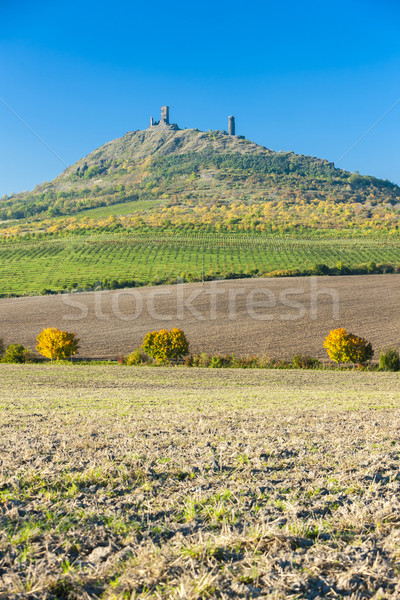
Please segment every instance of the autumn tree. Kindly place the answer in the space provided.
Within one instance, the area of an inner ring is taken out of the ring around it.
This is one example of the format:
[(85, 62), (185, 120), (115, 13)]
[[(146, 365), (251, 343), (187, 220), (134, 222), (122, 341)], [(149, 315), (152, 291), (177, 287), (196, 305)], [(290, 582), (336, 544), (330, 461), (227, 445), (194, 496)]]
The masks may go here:
[(323, 344), (327, 351), (329, 358), (338, 364), (343, 363), (364, 364), (373, 357), (374, 352), (371, 343), (366, 340), (351, 333), (347, 333), (346, 329), (342, 328), (338, 328), (334, 330), (331, 330)]
[(76, 334), (65, 331), (57, 330), (59, 329), (51, 327), (45, 329), (38, 335), (37, 340), (36, 350), (47, 358), (59, 360), (68, 358), (77, 353), (79, 346), (79, 339), (76, 338)]
[(171, 360), (176, 360), (188, 354), (189, 349), (189, 345), (183, 330), (174, 327), (170, 332), (166, 329), (162, 329), (159, 331), (153, 331), (146, 334), (141, 347), (148, 355), (160, 362), (163, 362)]

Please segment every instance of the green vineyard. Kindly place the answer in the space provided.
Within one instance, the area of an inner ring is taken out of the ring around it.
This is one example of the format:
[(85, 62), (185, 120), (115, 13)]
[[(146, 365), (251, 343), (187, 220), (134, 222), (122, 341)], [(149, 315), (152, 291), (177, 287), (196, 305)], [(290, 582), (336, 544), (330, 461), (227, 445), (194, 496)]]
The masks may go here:
[(333, 268), (339, 261), (349, 269), (368, 263), (400, 265), (400, 241), (387, 242), (369, 239), (311, 240), (300, 240), (245, 235), (198, 235), (176, 236), (150, 233), (127, 235), (97, 235), (77, 238), (71, 237), (3, 244), (0, 248), (0, 294), (35, 294), (47, 289), (58, 291), (68, 288), (89, 289), (100, 285), (103, 280), (133, 282), (137, 285), (152, 285), (172, 282), (179, 278), (188, 281), (200, 280), (203, 276), (209, 278), (265, 275), (280, 270), (298, 269), (303, 272), (321, 263)]

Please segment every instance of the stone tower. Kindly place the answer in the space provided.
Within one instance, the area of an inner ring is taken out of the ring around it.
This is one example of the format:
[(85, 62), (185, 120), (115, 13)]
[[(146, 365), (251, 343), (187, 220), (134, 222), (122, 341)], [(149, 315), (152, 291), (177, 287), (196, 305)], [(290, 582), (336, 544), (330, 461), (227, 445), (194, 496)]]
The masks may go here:
[(169, 106), (161, 106), (161, 116), (160, 121), (156, 121), (153, 117), (150, 117), (150, 124), (149, 129), (177, 130), (179, 130), (178, 124), (171, 124), (169, 120)]
[(229, 116), (228, 119), (228, 134), (232, 136), (235, 136), (235, 117), (233, 116)]
[(160, 123), (162, 123), (166, 125), (169, 125), (169, 106), (162, 106), (161, 109), (161, 119)]

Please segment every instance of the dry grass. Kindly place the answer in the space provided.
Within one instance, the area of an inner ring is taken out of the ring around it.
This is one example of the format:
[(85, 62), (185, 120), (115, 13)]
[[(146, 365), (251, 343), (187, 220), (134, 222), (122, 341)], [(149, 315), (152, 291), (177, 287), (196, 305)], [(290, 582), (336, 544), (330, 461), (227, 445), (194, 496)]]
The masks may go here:
[(400, 549), (399, 515), (400, 397), (397, 374), (357, 372), (263, 371), (225, 371), (172, 368), (73, 367), (1, 365), (0, 598), (26, 599), (219, 598), (398, 598), (400, 593), (399, 561)]
[[(183, 328), (190, 342), (191, 352), (226, 353), (267, 355), (278, 358), (289, 358), (298, 353), (327, 358), (322, 343), (331, 328), (343, 327), (370, 340), (376, 351), (391, 346), (400, 347), (400, 314), (398, 308), (400, 289), (400, 275), (372, 275), (366, 276), (235, 280), (213, 283), (164, 286), (60, 296), (0, 299), (0, 335), (8, 345), (15, 341), (33, 349), (37, 334), (45, 327), (53, 326), (76, 332), (81, 340), (80, 356), (94, 358), (115, 358), (123, 354), (127, 354), (140, 345), (145, 334), (150, 330), (177, 326)], [(320, 293), (314, 315), (310, 309), (314, 283), (320, 291), (329, 288), (338, 295), (338, 314), (334, 314), (332, 296)], [(256, 307), (252, 315), (247, 304), (252, 298), (255, 303), (270, 303), (270, 307)], [(285, 293), (291, 306), (284, 305), (281, 298)], [(178, 309), (181, 298), (186, 303)], [(265, 292), (270, 292), (270, 298), (264, 296)]]

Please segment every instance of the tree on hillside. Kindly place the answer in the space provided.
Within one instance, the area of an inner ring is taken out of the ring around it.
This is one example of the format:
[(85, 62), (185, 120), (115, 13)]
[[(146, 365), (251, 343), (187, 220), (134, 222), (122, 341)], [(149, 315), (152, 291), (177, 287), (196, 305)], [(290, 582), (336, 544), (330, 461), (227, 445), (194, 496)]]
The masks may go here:
[(79, 339), (76, 338), (76, 334), (50, 327), (45, 329), (38, 335), (37, 340), (36, 350), (44, 356), (52, 361), (54, 359), (59, 360), (68, 358), (77, 353), (79, 346)]

